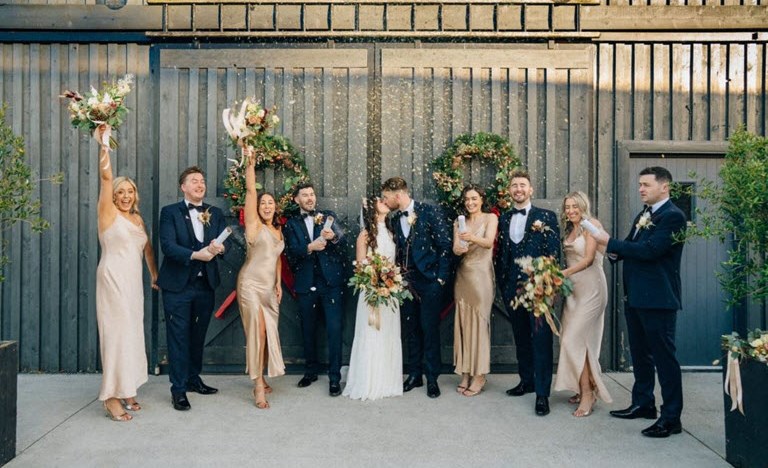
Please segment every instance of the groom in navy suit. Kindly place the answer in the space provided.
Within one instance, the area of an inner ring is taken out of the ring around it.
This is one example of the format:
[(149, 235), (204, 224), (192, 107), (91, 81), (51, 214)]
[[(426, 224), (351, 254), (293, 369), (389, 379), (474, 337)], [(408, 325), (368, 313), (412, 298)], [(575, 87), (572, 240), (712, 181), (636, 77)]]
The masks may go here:
[(205, 176), (201, 169), (195, 166), (183, 170), (179, 178), (179, 184), (184, 197), (183, 201), (162, 207), (159, 225), (160, 245), (164, 256), (157, 283), (162, 290), (170, 371), (172, 403), (175, 410), (187, 410), (191, 408), (185, 392), (190, 391), (206, 395), (216, 393), (217, 389), (204, 384), (200, 377), (205, 338), (214, 305), (214, 291), (220, 282), (217, 256), (225, 251), (225, 247), (214, 241), (226, 226), (224, 215), (220, 209), (202, 202), (206, 192)]
[(646, 418), (655, 419), (657, 415), (654, 394), (654, 367), (658, 374), (663, 401), (660, 418), (651, 426), (641, 431), (644, 436), (658, 438), (680, 433), (682, 429), (680, 418), (683, 405), (681, 370), (675, 354), (676, 313), (681, 307), (681, 282), (680, 271), (683, 243), (674, 241), (674, 236), (686, 228), (686, 218), (683, 212), (670, 201), (671, 173), (663, 167), (650, 167), (641, 171), (639, 177), (639, 194), (646, 207), (636, 218), (627, 238), (623, 240), (610, 238), (605, 231), (594, 236), (599, 245), (606, 245), (610, 261), (624, 260), (623, 279), (625, 294), (625, 314), (635, 381), (632, 392), (632, 403), (627, 409), (611, 411), (612, 416), (624, 419)]
[(403, 385), (404, 392), (423, 386), (422, 373), (422, 359), (426, 362), (427, 395), (431, 398), (440, 397), (440, 391), (437, 381), (441, 369), (440, 342), (440, 314), (446, 294), (446, 285), (452, 278), (452, 247), (447, 217), (436, 207), (411, 200), (405, 179), (393, 176), (382, 184), (382, 200), (393, 212), (393, 220), (397, 249), (397, 261), (405, 273), (405, 278), (415, 293), (413, 300), (406, 300), (401, 307), (403, 334), (408, 344), (409, 375)]
[[(313, 186), (309, 183), (298, 184), (294, 191), (294, 201), (300, 206), (300, 213), (287, 221), (284, 232), (286, 247), (285, 252), (295, 278), (295, 287), (301, 316), (305, 361), (305, 373), (298, 383), (298, 387), (307, 387), (317, 380), (318, 364), (316, 338), (316, 324), (321, 309), (325, 317), (328, 338), (329, 382), (329, 394), (334, 397), (341, 394), (342, 325), (343, 319), (343, 289), (346, 284), (345, 266), (344, 233), (334, 212), (316, 209), (316, 197)], [(325, 229), (325, 224), (331, 216), (335, 219), (329, 229)]]
[(499, 221), (498, 252), (495, 258), (495, 271), (497, 284), (501, 292), (504, 303), (512, 323), (513, 333), (516, 346), (520, 384), (506, 392), (509, 396), (521, 396), (527, 393), (536, 392), (535, 411), (537, 415), (544, 416), (549, 413), (549, 397), (553, 371), (553, 337), (550, 327), (523, 307), (513, 308), (509, 303), (515, 298), (519, 282), (527, 278), (515, 260), (528, 256), (533, 258), (544, 256), (560, 257), (560, 234), (556, 215), (552, 211), (532, 206), (531, 199), (533, 192), (529, 174), (519, 169), (512, 174), (509, 190), (515, 206), (502, 216)]

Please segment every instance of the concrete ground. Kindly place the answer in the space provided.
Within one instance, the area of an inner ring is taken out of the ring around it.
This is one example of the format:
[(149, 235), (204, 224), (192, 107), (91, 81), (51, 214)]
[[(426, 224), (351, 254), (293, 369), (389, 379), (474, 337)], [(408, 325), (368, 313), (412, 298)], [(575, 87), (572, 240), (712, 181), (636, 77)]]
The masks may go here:
[(639, 433), (653, 421), (641, 420), (623, 421), (609, 416), (608, 411), (629, 405), (632, 374), (609, 373), (604, 380), (615, 401), (611, 405), (599, 402), (590, 418), (573, 418), (567, 392), (554, 393), (550, 400), (552, 412), (547, 418), (534, 415), (534, 396), (508, 397), (503, 391), (517, 384), (517, 376), (506, 374), (490, 375), (485, 391), (472, 399), (454, 393), (459, 377), (445, 374), (439, 380), (443, 394), (438, 400), (430, 400), (421, 387), (400, 397), (371, 402), (351, 401), (344, 397), (330, 398), (327, 393), (327, 379), (322, 377), (308, 389), (295, 387), (300, 376), (291, 375), (269, 380), (274, 389), (269, 410), (256, 410), (250, 396), (251, 384), (246, 376), (205, 375), (205, 382), (221, 389), (217, 396), (190, 394), (191, 412), (177, 412), (171, 408), (167, 376), (152, 377), (140, 390), (139, 401), (145, 406), (130, 423), (110, 422), (96, 398), (101, 375), (19, 375), (17, 456), (7, 468), (140, 466), (144, 467), (223, 466), (387, 466), (494, 467), (498, 466), (575, 467), (729, 467), (725, 460), (721, 375), (717, 373), (684, 373), (684, 433), (665, 439), (648, 439)]

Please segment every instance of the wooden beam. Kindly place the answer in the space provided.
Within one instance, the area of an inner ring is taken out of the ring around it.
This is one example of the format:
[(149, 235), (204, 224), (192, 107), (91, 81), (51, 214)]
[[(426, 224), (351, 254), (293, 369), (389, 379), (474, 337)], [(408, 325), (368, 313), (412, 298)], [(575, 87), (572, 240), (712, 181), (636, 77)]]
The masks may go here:
[(103, 5), (25, 5), (5, 4), (0, 6), (0, 30), (84, 30), (131, 31), (158, 30), (162, 29), (162, 7), (134, 5), (126, 6), (118, 10), (112, 10)]
[(710, 5), (706, 6), (645, 6), (641, 8), (633, 6), (585, 6), (580, 9), (580, 23), (582, 31), (657, 31), (661, 30), (680, 31), (705, 30), (709, 31), (722, 30), (765, 30), (768, 23), (768, 6), (725, 6)]

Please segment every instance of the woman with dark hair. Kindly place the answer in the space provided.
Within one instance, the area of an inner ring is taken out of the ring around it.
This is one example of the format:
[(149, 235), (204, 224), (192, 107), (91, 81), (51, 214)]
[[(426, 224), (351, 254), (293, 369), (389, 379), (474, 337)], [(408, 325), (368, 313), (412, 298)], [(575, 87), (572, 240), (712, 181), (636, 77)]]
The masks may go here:
[(142, 257), (146, 262), (154, 289), (158, 289), (156, 283), (158, 272), (155, 261), (154, 252), (139, 211), (139, 195), (135, 182), (127, 177), (113, 177), (108, 146), (101, 146), (99, 154), (100, 188), (98, 203), (98, 236), (102, 252), (96, 274), (96, 308), (103, 376), (99, 396), (109, 417), (115, 421), (129, 421), (133, 417), (124, 411), (123, 406), (130, 411), (137, 411), (142, 408), (136, 400), (137, 390), (149, 378), (144, 335), (144, 293), (142, 275)]
[(269, 378), (284, 375), (285, 371), (278, 331), (279, 307), (282, 298), (281, 277), (281, 254), (285, 246), (281, 230), (277, 223), (277, 207), (275, 197), (268, 193), (260, 193), (257, 198), (255, 167), (255, 156), (251, 147), (243, 149), (247, 164), (245, 173), (246, 191), (244, 212), (247, 253), (245, 262), (239, 273), (237, 283), (237, 297), (246, 338), (246, 361), (248, 374), (254, 382), (253, 394), (256, 407), (260, 409), (270, 408), (265, 395), (273, 391), (264, 378), (264, 368), (267, 367)]
[(484, 189), (475, 184), (469, 184), (463, 189), (461, 197), (465, 214), (464, 222), (454, 222), (453, 252), (461, 258), (456, 275), (454, 293), (456, 308), (454, 331), (454, 357), (455, 373), (462, 377), (456, 391), (466, 396), (474, 396), (481, 392), (486, 382), (486, 376), (490, 370), (490, 316), (495, 290), (493, 262), (493, 247), (498, 227), (498, 218), (494, 215), (483, 211), (486, 199)]
[[(398, 304), (381, 306), (378, 311), (379, 319), (378, 327), (369, 324), (369, 315), (371, 311), (364, 294), (360, 294), (357, 306), (355, 332), (346, 387), (342, 394), (352, 399), (371, 400), (402, 395), (402, 352), (400, 334), (400, 313)], [(358, 237), (356, 244), (356, 262), (362, 262), (370, 252), (376, 252), (386, 257), (394, 263), (396, 248), (392, 233), (385, 222), (390, 209), (376, 196), (365, 199), (362, 212), (363, 229)]]

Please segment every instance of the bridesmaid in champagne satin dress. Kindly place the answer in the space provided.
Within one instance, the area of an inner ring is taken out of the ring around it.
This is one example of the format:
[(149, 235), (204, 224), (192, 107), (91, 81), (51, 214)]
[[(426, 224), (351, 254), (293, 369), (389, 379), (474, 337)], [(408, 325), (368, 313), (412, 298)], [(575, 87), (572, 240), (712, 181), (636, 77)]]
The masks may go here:
[(255, 172), (255, 159), (251, 148), (242, 150), (247, 159), (246, 175), (246, 194), (244, 211), (247, 248), (246, 260), (239, 273), (237, 281), (237, 297), (246, 338), (246, 357), (247, 371), (254, 384), (253, 395), (256, 407), (260, 409), (270, 408), (265, 395), (273, 391), (264, 378), (264, 370), (266, 365), (269, 378), (284, 375), (285, 371), (278, 331), (279, 307), (282, 298), (281, 277), (281, 254), (284, 248), (284, 242), (281, 231), (276, 224), (276, 200), (270, 193), (263, 193), (257, 198)]
[(96, 273), (96, 310), (102, 368), (102, 381), (99, 396), (108, 415), (113, 421), (129, 421), (133, 417), (123, 410), (138, 411), (142, 407), (136, 400), (138, 388), (148, 380), (148, 370), (144, 334), (144, 292), (141, 261), (145, 259), (151, 278), (153, 288), (158, 289), (156, 282), (158, 274), (152, 246), (139, 211), (139, 197), (136, 183), (128, 177), (113, 178), (109, 149), (102, 145), (99, 154), (100, 190), (98, 205), (98, 234), (101, 250), (101, 254)]
[(564, 253), (568, 267), (562, 272), (573, 282), (573, 294), (567, 297), (562, 317), (561, 344), (555, 390), (570, 390), (577, 393), (568, 402), (580, 404), (572, 414), (577, 417), (589, 416), (598, 397), (608, 403), (613, 402), (601, 378), (601, 370), (599, 361), (604, 323), (604, 315), (608, 297), (606, 279), (603, 269), (603, 253), (598, 249), (594, 238), (586, 234), (580, 225), (581, 219), (589, 219), (598, 229), (602, 229), (600, 223), (590, 215), (588, 197), (582, 192), (572, 192), (564, 198), (561, 215)]
[(486, 376), (490, 371), (490, 322), (495, 290), (495, 280), (492, 255), (498, 226), (498, 219), (494, 214), (482, 212), (482, 208), (485, 202), (485, 191), (479, 186), (470, 183), (462, 190), (462, 199), (466, 214), (466, 232), (460, 233), (456, 222), (454, 226), (453, 252), (460, 257), (460, 264), (457, 270), (454, 291), (456, 306), (454, 329), (454, 359), (455, 373), (463, 376), (456, 390), (466, 396), (474, 396), (481, 392), (486, 382)]

